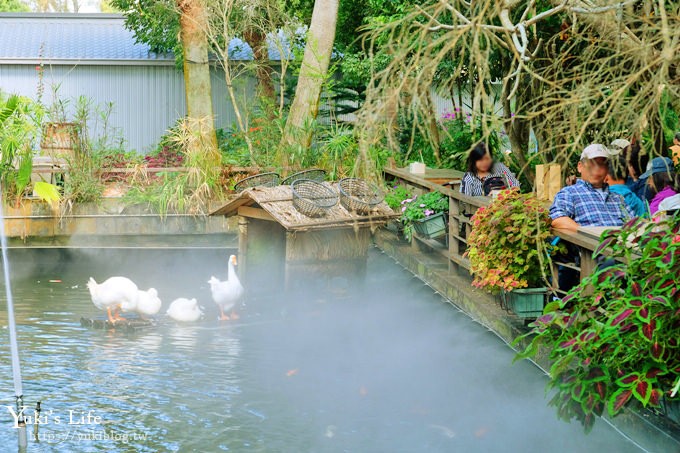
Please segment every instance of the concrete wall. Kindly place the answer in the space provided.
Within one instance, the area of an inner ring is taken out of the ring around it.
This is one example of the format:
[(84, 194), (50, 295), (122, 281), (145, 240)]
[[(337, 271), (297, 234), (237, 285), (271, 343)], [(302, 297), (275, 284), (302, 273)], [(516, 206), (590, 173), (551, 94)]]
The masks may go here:
[(10, 248), (112, 248), (128, 247), (143, 248), (236, 248), (238, 226), (235, 217), (227, 218), (220, 216), (211, 217), (173, 214), (162, 217), (141, 206), (126, 206), (118, 199), (105, 199), (99, 204), (82, 204), (74, 206), (70, 212), (55, 212), (46, 203), (35, 200), (25, 200), (18, 206), (4, 206), (4, 221), (5, 231), (9, 239)]

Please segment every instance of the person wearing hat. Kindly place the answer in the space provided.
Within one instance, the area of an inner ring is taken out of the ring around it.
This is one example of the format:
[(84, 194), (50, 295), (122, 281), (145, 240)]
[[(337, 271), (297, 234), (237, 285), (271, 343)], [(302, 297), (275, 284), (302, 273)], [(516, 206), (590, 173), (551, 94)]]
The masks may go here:
[(591, 144), (583, 150), (577, 167), (581, 177), (575, 184), (563, 188), (556, 195), (550, 210), (553, 228), (577, 232), (579, 226), (621, 226), (627, 219), (632, 218), (634, 214), (621, 195), (611, 192), (605, 181), (608, 173), (609, 150), (603, 144)]
[(631, 145), (631, 142), (626, 139), (620, 138), (621, 139), (616, 139), (611, 142), (608, 148), (612, 156), (621, 154), (624, 149)]
[(640, 178), (647, 178), (648, 184), (654, 196), (649, 206), (650, 213), (653, 215), (659, 211), (659, 206), (662, 201), (677, 194), (678, 192), (678, 186), (673, 161), (667, 157), (655, 157), (650, 163), (647, 171)]
[[(563, 230), (576, 232), (580, 226), (620, 226), (635, 215), (622, 196), (609, 190), (606, 180), (608, 173), (608, 162), (610, 158), (610, 151), (602, 144), (591, 144), (584, 149), (577, 167), (581, 177), (572, 185), (566, 186), (557, 193), (550, 209), (550, 215), (552, 219), (552, 227), (557, 230)], [(558, 287), (563, 291), (567, 292), (580, 282), (579, 273), (573, 269), (565, 266), (558, 266)], [(574, 261), (579, 264), (579, 252), (567, 246), (567, 252), (560, 258), (566, 262)]]

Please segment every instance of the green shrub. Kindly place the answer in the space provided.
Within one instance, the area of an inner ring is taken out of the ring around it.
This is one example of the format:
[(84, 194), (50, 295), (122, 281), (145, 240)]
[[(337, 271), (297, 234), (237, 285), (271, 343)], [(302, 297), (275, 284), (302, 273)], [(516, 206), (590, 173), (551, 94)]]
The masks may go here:
[(595, 253), (596, 257), (609, 247), (609, 257), (620, 259), (614, 266), (602, 269), (587, 277), (561, 301), (548, 304), (543, 315), (532, 324), (532, 332), (516, 340), (531, 339), (531, 343), (517, 358), (535, 357), (540, 346), (547, 347), (551, 362), (549, 387), (557, 390), (550, 403), (557, 408), (558, 416), (567, 421), (577, 418), (588, 432), (596, 420), (605, 410), (614, 417), (627, 405), (659, 407), (661, 398), (679, 398), (671, 391), (680, 376), (680, 288), (676, 282), (680, 271), (680, 219), (676, 218), (659, 223), (647, 222), (638, 218), (632, 220), (619, 231), (605, 232)]

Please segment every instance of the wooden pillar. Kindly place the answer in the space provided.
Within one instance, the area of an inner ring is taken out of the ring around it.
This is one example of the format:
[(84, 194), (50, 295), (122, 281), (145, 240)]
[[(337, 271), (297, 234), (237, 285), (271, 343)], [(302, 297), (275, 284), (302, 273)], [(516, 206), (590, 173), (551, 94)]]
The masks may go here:
[(457, 272), (458, 270), (458, 266), (457, 262), (452, 261), (450, 257), (454, 257), (458, 258), (460, 255), (460, 244), (458, 239), (460, 227), (459, 217), (460, 213), (459, 203), (456, 199), (449, 197), (449, 227), (448, 231), (449, 239), (448, 243), (449, 245), (449, 271), (453, 270)]
[(247, 271), (247, 259), (248, 237), (248, 218), (239, 215), (238, 220), (239, 239), (238, 244), (239, 244), (238, 257), (238, 272), (239, 278), (243, 281), (245, 275)]
[(582, 247), (579, 247), (580, 253), (580, 261), (581, 259), (580, 268), (580, 277), (581, 281), (590, 275), (594, 272), (596, 267), (596, 263), (592, 256), (592, 251), (586, 249)]
[[(468, 204), (463, 204), (464, 208), (462, 211), (466, 214), (473, 214), (476, 212), (476, 208), (474, 207), (469, 206)], [(468, 221), (465, 225), (465, 233), (466, 231), (465, 239), (469, 238), (470, 235), (472, 230), (472, 225)]]
[(536, 165), (536, 171), (535, 188), (537, 197), (541, 200), (553, 201), (556, 194), (561, 188), (561, 166), (558, 164), (549, 164), (545, 165)]
[(295, 233), (289, 231), (285, 231), (285, 258), (284, 267), (284, 290), (287, 291), (291, 289), (291, 285), (294, 273), (290, 263), (290, 257), (292, 253), (292, 249), (294, 248)]

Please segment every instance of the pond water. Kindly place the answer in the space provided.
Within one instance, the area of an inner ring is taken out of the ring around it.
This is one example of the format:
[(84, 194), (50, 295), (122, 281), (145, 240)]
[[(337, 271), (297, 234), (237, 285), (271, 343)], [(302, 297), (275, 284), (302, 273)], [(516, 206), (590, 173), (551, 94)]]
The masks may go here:
[[(29, 451), (108, 451), (399, 452), (563, 452), (639, 451), (633, 444), (601, 420), (587, 437), (578, 424), (560, 422), (544, 396), (546, 377), (528, 362), (510, 364), (515, 353), (490, 332), (463, 315), (386, 256), (374, 250), (370, 253), (366, 283), (349, 288), (337, 281), (324, 290), (309, 284), (310, 291), (287, 295), (272, 287), (267, 295), (248, 300), (238, 321), (218, 322), (206, 281), (213, 274), (226, 278), (227, 251), (128, 251), (96, 251), (86, 254), (12, 253), (14, 289), (26, 405), (33, 407), (39, 399), (43, 408), (38, 443), (29, 436)], [(166, 308), (173, 297), (197, 297), (207, 311), (205, 321), (188, 326), (169, 322), (141, 332), (104, 331), (82, 328), (79, 318), (101, 316), (90, 300), (85, 284), (90, 275), (100, 280), (117, 273), (133, 278), (140, 287), (156, 286)], [(14, 405), (4, 305), (0, 311), (0, 385), (3, 406)], [(16, 451), (16, 433), (10, 412), (2, 407), (1, 451)]]

